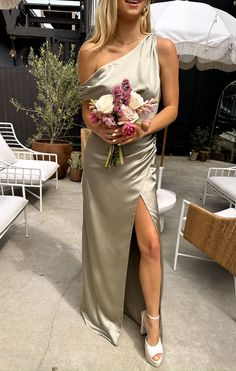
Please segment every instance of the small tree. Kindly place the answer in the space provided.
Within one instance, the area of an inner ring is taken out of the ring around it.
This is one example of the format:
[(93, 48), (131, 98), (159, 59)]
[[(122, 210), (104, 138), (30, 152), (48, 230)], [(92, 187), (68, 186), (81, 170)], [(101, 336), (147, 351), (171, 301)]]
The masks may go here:
[(32, 67), (30, 67), (30, 72), (35, 78), (37, 89), (37, 96), (33, 108), (27, 108), (22, 106), (14, 97), (9, 101), (16, 107), (17, 111), (22, 110), (31, 116), (36, 125), (36, 132), (35, 139), (46, 138), (52, 143), (56, 140), (64, 136), (68, 130), (72, 128), (74, 124), (74, 118), (78, 111), (80, 104), (80, 85), (76, 73), (74, 51), (71, 52), (69, 61), (65, 62), (61, 60), (62, 52), (62, 48), (59, 49), (59, 52), (56, 56), (49, 48), (48, 43), (44, 43), (40, 49), (40, 56), (38, 56), (32, 51)]

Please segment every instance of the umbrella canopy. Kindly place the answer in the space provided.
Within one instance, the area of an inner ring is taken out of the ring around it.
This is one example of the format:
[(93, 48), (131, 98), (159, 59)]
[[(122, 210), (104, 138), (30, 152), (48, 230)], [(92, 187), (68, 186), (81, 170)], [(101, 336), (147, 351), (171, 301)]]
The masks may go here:
[(16, 7), (17, 6), (18, 6), (21, 1), (22, 0), (0, 0), (0, 7), (1, 11), (3, 9), (7, 10), (5, 9), (11, 9)]
[(175, 44), (180, 60), (180, 67), (186, 69), (191, 68), (196, 64), (197, 68), (202, 70), (214, 68), (230, 72), (236, 70), (236, 18), (223, 11), (206, 4), (187, 1), (176, 0), (159, 3), (151, 4), (151, 10), (152, 28), (159, 36), (171, 39)]

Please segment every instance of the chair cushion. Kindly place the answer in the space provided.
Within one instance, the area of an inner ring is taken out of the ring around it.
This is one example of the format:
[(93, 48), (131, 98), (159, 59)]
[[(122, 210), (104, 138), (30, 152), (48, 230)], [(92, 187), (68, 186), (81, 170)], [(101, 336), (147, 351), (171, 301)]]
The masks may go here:
[(7, 196), (0, 195), (0, 234), (11, 224), (18, 215), (24, 208), (28, 202), (25, 198), (17, 196), (5, 195)]
[(59, 166), (58, 163), (57, 163), (53, 161), (49, 161), (31, 160), (19, 160), (13, 165), (16, 166), (26, 168), (41, 169), (42, 175), (42, 179), (43, 181), (47, 181), (56, 171)]
[(0, 160), (7, 163), (12, 164), (16, 163), (17, 159), (14, 154), (13, 152), (4, 139), (0, 133)]
[(231, 176), (226, 177), (222, 176), (211, 176), (213, 177), (208, 177), (207, 182), (215, 188), (216, 188), (227, 197), (236, 202), (236, 175), (235, 177)]
[[(39, 172), (34, 171), (31, 175), (29, 168), (36, 169), (40, 169), (42, 176), (42, 182), (47, 181), (56, 171), (59, 166), (56, 162), (51, 161), (29, 160), (24, 160), (20, 159), (14, 164), (14, 168), (17, 167), (25, 169), (24, 171), (21, 169), (17, 169), (16, 174), (16, 180), (20, 183), (24, 179), (23, 183), (27, 185), (27, 184), (31, 184), (35, 185), (39, 184), (40, 177), (39, 176)], [(8, 182), (13, 182), (15, 173), (14, 169), (8, 169)], [(0, 173), (0, 177), (1, 181), (5, 181), (7, 177), (6, 176), (6, 170), (3, 169)]]
[(214, 213), (217, 215), (224, 217), (232, 218), (236, 218), (236, 208), (228, 208), (224, 210), (221, 210), (221, 211)]
[(157, 193), (157, 198), (159, 213), (161, 215), (172, 209), (175, 205), (176, 201), (176, 194), (173, 192), (168, 190), (162, 189), (158, 189), (156, 193)]

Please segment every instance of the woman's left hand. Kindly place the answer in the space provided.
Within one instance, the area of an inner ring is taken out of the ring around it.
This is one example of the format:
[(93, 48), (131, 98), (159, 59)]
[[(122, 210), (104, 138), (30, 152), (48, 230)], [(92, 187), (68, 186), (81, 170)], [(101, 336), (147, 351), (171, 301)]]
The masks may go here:
[(148, 130), (150, 125), (150, 121), (145, 123), (145, 122), (140, 125), (141, 124), (133, 124), (135, 128), (134, 132), (132, 135), (128, 136), (121, 132), (119, 134), (117, 138), (114, 137), (114, 143), (122, 145), (128, 144), (137, 140), (146, 135), (147, 135)]

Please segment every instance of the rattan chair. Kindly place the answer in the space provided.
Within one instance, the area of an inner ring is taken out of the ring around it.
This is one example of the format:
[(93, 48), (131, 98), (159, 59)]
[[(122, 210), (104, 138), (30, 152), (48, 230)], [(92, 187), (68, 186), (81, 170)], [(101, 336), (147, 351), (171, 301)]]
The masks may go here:
[[(206, 260), (211, 260), (219, 264), (234, 276), (235, 290), (235, 296), (236, 294), (236, 208), (228, 208), (217, 213), (213, 213), (195, 204), (191, 203), (186, 200), (183, 200), (177, 237), (174, 261), (174, 270), (176, 270), (178, 257), (182, 256)], [(180, 237), (188, 241), (197, 248), (201, 250), (209, 258), (206, 258), (179, 252)]]
[(87, 128), (81, 128), (80, 132), (81, 142), (81, 157), (82, 165), (83, 167), (84, 154), (87, 143), (88, 140), (90, 135), (91, 135), (91, 130)]

